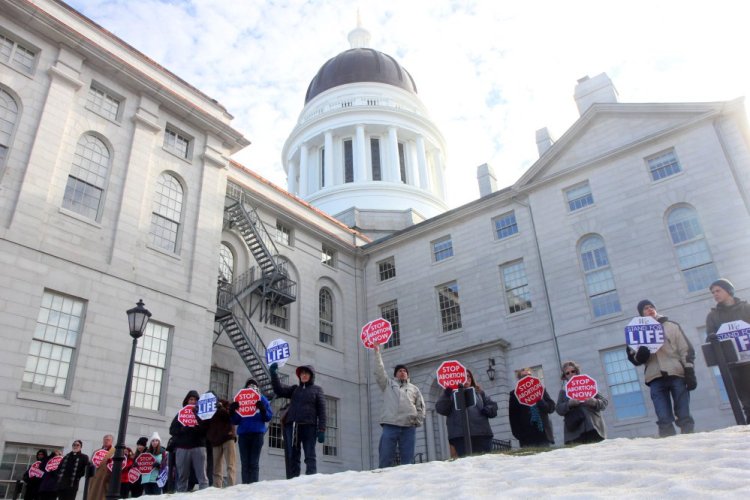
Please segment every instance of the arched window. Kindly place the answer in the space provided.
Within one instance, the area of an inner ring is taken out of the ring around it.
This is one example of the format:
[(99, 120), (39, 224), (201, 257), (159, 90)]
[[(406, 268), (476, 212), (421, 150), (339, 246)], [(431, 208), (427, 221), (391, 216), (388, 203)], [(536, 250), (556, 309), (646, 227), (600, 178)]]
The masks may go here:
[(219, 251), (220, 256), (219, 265), (219, 278), (229, 283), (233, 282), (234, 256), (229, 246), (224, 243), (221, 243)]
[(610, 268), (607, 254), (603, 239), (595, 234), (585, 238), (580, 244), (580, 256), (588, 293), (594, 316), (599, 317), (619, 312), (621, 308), (612, 272)]
[(158, 178), (152, 214), (151, 230), (152, 244), (161, 249), (174, 253), (178, 252), (178, 240), (180, 232), (181, 215), (183, 202), (183, 187), (174, 176), (163, 172)]
[(334, 330), (333, 315), (333, 297), (331, 291), (325, 288), (322, 288), (319, 293), (319, 341), (331, 345), (333, 344), (333, 334)]
[(66, 186), (63, 201), (63, 207), (93, 220), (98, 220), (101, 213), (105, 187), (109, 172), (110, 158), (110, 152), (102, 140), (90, 134), (84, 134), (78, 142)]
[(714, 264), (696, 212), (692, 207), (682, 206), (670, 210), (667, 219), (669, 234), (677, 254), (680, 269), (686, 281), (688, 288), (691, 292), (706, 289), (712, 281), (718, 278), (718, 274)]
[(4, 160), (7, 158), (10, 147), (10, 140), (18, 118), (18, 105), (8, 92), (0, 88), (0, 168), (4, 164)]

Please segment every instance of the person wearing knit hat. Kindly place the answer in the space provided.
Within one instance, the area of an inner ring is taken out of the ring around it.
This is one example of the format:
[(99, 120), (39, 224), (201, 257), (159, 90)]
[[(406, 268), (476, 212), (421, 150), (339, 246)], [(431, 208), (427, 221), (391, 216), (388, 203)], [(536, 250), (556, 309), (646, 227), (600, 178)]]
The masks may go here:
[(162, 445), (160, 435), (155, 430), (148, 441), (149, 444), (146, 452), (150, 454), (155, 458), (155, 462), (154, 466), (150, 472), (142, 473), (141, 478), (141, 483), (144, 493), (149, 496), (162, 494), (162, 489), (158, 483), (160, 473), (168, 467), (168, 454), (166, 450)]
[(251, 484), (259, 481), (259, 463), (265, 435), (269, 423), (273, 417), (273, 412), (268, 400), (259, 389), (256, 379), (248, 378), (245, 384), (245, 388), (252, 388), (260, 394), (260, 399), (255, 403), (256, 411), (252, 416), (243, 416), (238, 412), (240, 405), (235, 401), (230, 404), (231, 423), (236, 426), (237, 437), (241, 466), (241, 478), (242, 484)]
[(657, 425), (660, 438), (676, 435), (674, 424), (678, 426), (683, 434), (693, 432), (695, 423), (690, 413), (690, 392), (696, 388), (697, 384), (694, 368), (695, 352), (680, 325), (657, 313), (655, 306), (650, 300), (645, 299), (636, 304), (639, 316), (652, 318), (662, 325), (664, 336), (664, 342), (653, 354), (646, 345), (640, 345), (636, 351), (628, 344), (626, 348), (628, 360), (635, 366), (644, 366), (645, 383), (649, 386), (651, 397), (657, 417)]
[[(743, 321), (750, 324), (750, 304), (735, 295), (735, 287), (728, 279), (722, 278), (713, 282), (709, 288), (715, 302), (716, 306), (710, 310), (706, 318), (706, 330), (709, 341), (716, 334), (723, 324), (735, 321)], [(741, 402), (745, 415), (745, 423), (750, 423), (750, 361), (750, 351), (741, 351), (739, 362), (729, 364), (730, 372), (737, 394)]]
[(383, 393), (384, 398), (380, 422), (382, 430), (379, 446), (379, 468), (392, 467), (398, 449), (401, 464), (413, 464), (416, 438), (416, 427), (422, 426), (425, 416), (425, 409), (424, 400), (418, 387), (410, 383), (408, 368), (402, 364), (398, 364), (394, 369), (394, 378), (388, 379), (380, 352), (380, 348), (377, 344), (373, 349), (375, 354), (375, 372), (376, 380)]
[[(175, 462), (177, 475), (176, 492), (188, 492), (191, 468), (195, 473), (199, 489), (205, 489), (209, 487), (206, 469), (207, 460), (206, 441), (206, 433), (208, 426), (208, 421), (200, 418), (197, 413), (197, 403), (200, 396), (197, 390), (190, 390), (183, 400), (183, 407), (175, 416), (170, 425), (169, 432), (173, 439)], [(183, 411), (193, 413), (194, 419), (186, 420), (179, 417)]]

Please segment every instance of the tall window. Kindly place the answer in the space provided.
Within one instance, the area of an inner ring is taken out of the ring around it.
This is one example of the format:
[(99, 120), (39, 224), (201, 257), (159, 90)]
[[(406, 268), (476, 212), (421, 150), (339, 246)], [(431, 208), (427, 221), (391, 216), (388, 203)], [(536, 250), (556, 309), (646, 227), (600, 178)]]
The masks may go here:
[(453, 256), (452, 240), (450, 236), (446, 236), (432, 242), (433, 261), (438, 262)]
[(591, 190), (587, 181), (585, 183), (565, 190), (565, 193), (568, 205), (569, 212), (572, 212), (593, 204), (594, 202)]
[(152, 242), (155, 246), (166, 251), (176, 253), (178, 248), (178, 240), (183, 200), (183, 188), (175, 177), (167, 173), (162, 173), (158, 179), (152, 214), (151, 231), (150, 231)]
[(353, 142), (350, 138), (349, 140), (343, 140), (344, 152), (344, 182), (349, 183), (353, 182)]
[(585, 277), (589, 297), (595, 318), (622, 311), (619, 300), (603, 239), (595, 234), (584, 239), (580, 245), (580, 256)]
[(0, 87), (0, 168), (4, 164), (4, 160), (7, 158), (12, 134), (18, 117), (18, 105), (11, 95)]
[(326, 187), (325, 186), (325, 148), (321, 147), (319, 151), (320, 165), (320, 188)]
[(16, 481), (20, 481), (31, 464), (36, 461), (36, 454), (37, 450), (42, 449), (51, 450), (59, 447), (58, 446), (48, 445), (24, 444), (20, 443), (6, 442), (4, 447), (0, 464), (0, 470), (3, 472), (0, 475), (0, 498), (19, 498), (20, 491), (16, 489)]
[(518, 233), (518, 227), (514, 211), (512, 211), (493, 219), (496, 237), (498, 239), (502, 239), (512, 235)]
[(334, 327), (333, 318), (333, 298), (330, 290), (324, 288), (319, 291), (319, 341), (331, 345), (333, 344), (333, 331)]
[(84, 304), (82, 300), (53, 292), (44, 291), (35, 329), (26, 363), (22, 384), (24, 389), (48, 392), (58, 395), (65, 395), (69, 378), (69, 373), (83, 324)]
[(382, 180), (381, 168), (380, 147), (380, 142), (378, 138), (371, 138), (370, 141), (371, 152), (372, 174), (372, 180), (377, 181)]
[(377, 263), (378, 269), (378, 275), (379, 281), (385, 281), (394, 278), (396, 275), (395, 259), (392, 256)]
[(406, 168), (405, 151), (405, 147), (403, 143), (398, 143), (398, 153), (400, 172), (400, 179), (402, 183), (407, 183)]
[[(283, 430), (281, 426), (280, 415), (282, 407), (288, 404), (288, 400), (281, 398), (275, 398), (270, 402), (273, 415), (271, 420), (268, 425), (268, 442), (269, 448), (283, 449)], [(288, 385), (289, 381), (289, 376), (285, 374), (279, 373), (279, 378), (282, 385)]]
[(187, 159), (191, 153), (191, 138), (185, 134), (168, 125), (165, 130), (163, 147), (167, 150), (180, 157)]
[(503, 282), (509, 313), (515, 313), (530, 308), (532, 304), (528, 285), (528, 281), (525, 270), (525, 266), (523, 261), (518, 261), (501, 267)]
[(269, 300), (266, 301), (266, 307), (270, 308), (269, 313), (269, 323), (274, 326), (285, 330), (289, 330), (289, 306), (276, 304)]
[(121, 101), (121, 98), (117, 97), (99, 85), (91, 83), (87, 99), (87, 108), (100, 115), (113, 121), (118, 120)]
[(63, 207), (90, 219), (97, 220), (101, 212), (104, 190), (109, 171), (110, 159), (110, 152), (103, 142), (93, 135), (87, 134), (82, 136), (78, 142), (66, 186), (63, 201)]
[(234, 256), (229, 246), (221, 242), (219, 252), (220, 256), (219, 263), (219, 278), (228, 283), (233, 283)]
[(656, 181), (675, 174), (681, 172), (681, 167), (674, 150), (671, 150), (650, 158), (647, 161), (652, 180)]
[(275, 238), (276, 242), (281, 243), (285, 245), (290, 246), (291, 242), (291, 235), (292, 231), (290, 227), (286, 225), (279, 221), (277, 221), (276, 226), (276, 236)]
[(608, 385), (616, 415), (618, 420), (641, 417), (646, 416), (646, 409), (640, 382), (637, 375), (636, 369), (627, 359), (624, 349), (617, 348), (602, 353)]
[(682, 206), (670, 210), (667, 219), (669, 233), (677, 255), (680, 269), (687, 284), (688, 290), (692, 292), (706, 289), (712, 281), (718, 278), (718, 274), (696, 212), (692, 207)]
[(131, 397), (131, 406), (155, 411), (159, 410), (164, 374), (167, 364), (167, 357), (170, 327), (150, 320), (139, 343), (136, 350)]
[(326, 412), (326, 421), (325, 440), (323, 444), (323, 455), (328, 456), (338, 456), (338, 399), (329, 396), (325, 396)]
[(4, 35), (0, 34), (0, 60), (16, 68), (28, 73), (31, 73), (34, 67), (34, 61), (36, 57), (36, 53), (32, 50)]
[(400, 339), (399, 316), (398, 305), (396, 300), (380, 305), (381, 317), (389, 321), (392, 327), (392, 335), (388, 342), (382, 347), (387, 348), (394, 347), (400, 345)]
[(321, 263), (330, 267), (335, 267), (336, 261), (335, 259), (336, 255), (336, 251), (327, 246), (323, 244), (321, 251)]
[(211, 391), (220, 399), (230, 400), (235, 396), (231, 393), (232, 387), (232, 372), (216, 367), (211, 367), (209, 389)]
[(462, 328), (459, 298), (459, 291), (457, 282), (453, 281), (436, 287), (437, 290), (442, 332), (448, 332)]

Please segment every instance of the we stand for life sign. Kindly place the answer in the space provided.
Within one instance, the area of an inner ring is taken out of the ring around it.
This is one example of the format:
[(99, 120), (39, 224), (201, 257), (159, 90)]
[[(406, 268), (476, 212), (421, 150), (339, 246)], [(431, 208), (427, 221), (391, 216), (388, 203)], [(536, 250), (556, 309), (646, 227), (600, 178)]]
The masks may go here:
[(634, 317), (625, 328), (625, 332), (626, 344), (635, 350), (642, 346), (646, 346), (651, 353), (655, 353), (664, 343), (665, 338), (663, 326), (652, 317)]
[(717, 332), (717, 337), (721, 340), (725, 340), (729, 339), (733, 340), (736, 349), (738, 353), (738, 360), (750, 360), (750, 324), (742, 320), (738, 320), (725, 323), (721, 325)]

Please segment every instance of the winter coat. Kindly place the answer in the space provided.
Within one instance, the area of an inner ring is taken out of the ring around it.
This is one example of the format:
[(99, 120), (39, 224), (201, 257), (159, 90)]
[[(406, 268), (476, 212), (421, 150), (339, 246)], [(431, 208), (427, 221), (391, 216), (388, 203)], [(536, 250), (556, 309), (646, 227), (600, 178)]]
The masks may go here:
[(285, 425), (293, 423), (311, 425), (315, 425), (318, 430), (325, 431), (326, 427), (326, 409), (323, 389), (314, 384), (315, 374), (313, 366), (308, 365), (297, 368), (308, 370), (312, 375), (307, 383), (290, 386), (282, 385), (276, 372), (272, 373), (272, 385), (274, 393), (279, 397), (290, 399), (290, 403), (285, 418)]
[(77, 490), (81, 478), (85, 475), (89, 462), (89, 458), (86, 454), (71, 451), (64, 456), (57, 471), (58, 483), (58, 489), (63, 490)]
[[(169, 432), (173, 439), (174, 448), (189, 449), (201, 447), (205, 447), (206, 443), (206, 433), (208, 426), (208, 422), (197, 417), (198, 425), (191, 427), (187, 427), (181, 424), (178, 420), (178, 415), (175, 415), (170, 425)], [(197, 391), (190, 391), (183, 400), (183, 408), (186, 406), (190, 397), (199, 398)]]
[[(578, 407), (583, 411), (584, 418), (575, 428), (569, 429), (567, 423), (564, 427), (564, 442), (567, 444), (577, 439), (584, 433), (594, 429), (602, 439), (606, 439), (606, 427), (603, 419), (600, 413), (608, 406), (608, 400), (597, 393), (594, 398), (597, 404), (595, 408), (592, 408), (582, 402)], [(576, 408), (569, 406), (569, 400), (564, 388), (560, 390), (556, 407), (557, 413), (564, 417)]]
[(548, 415), (555, 411), (556, 405), (545, 389), (542, 399), (533, 406), (524, 405), (519, 402), (514, 391), (510, 391), (509, 398), (509, 418), (512, 434), (519, 442), (521, 447), (536, 446), (546, 446), (554, 443), (554, 437), (553, 428)]
[(732, 321), (742, 320), (750, 324), (750, 305), (745, 301), (735, 297), (735, 304), (728, 306), (718, 303), (708, 314), (706, 320), (706, 330), (708, 334), (716, 333), (722, 324)]
[(167, 457), (168, 453), (164, 447), (160, 446), (158, 450), (151, 447), (147, 448), (143, 453), (149, 453), (155, 457), (155, 463), (154, 467), (150, 473), (142, 474), (141, 479), (141, 484), (152, 483), (156, 483), (161, 471), (167, 464)]
[[(484, 391), (476, 390), (476, 405), (468, 408), (470, 437), (492, 437), (493, 433), (489, 422), (489, 418), (494, 418), (497, 414), (497, 405)], [(460, 438), (464, 437), (464, 418), (463, 413), (455, 410), (452, 395), (452, 391), (444, 391), (436, 403), (436, 411), (440, 414), (446, 416), (446, 423), (449, 439)]]
[(97, 468), (92, 479), (90, 480), (87, 498), (89, 500), (104, 500), (108, 491), (111, 472), (107, 466), (108, 461), (114, 456), (116, 450), (113, 445), (108, 451), (104, 459)]
[(58, 476), (59, 468), (55, 471), (47, 472), (46, 468), (48, 461), (55, 457), (54, 453), (48, 456), (42, 461), (40, 466), (41, 470), (45, 471), (40, 483), (38, 491), (41, 493), (48, 492), (53, 492), (57, 491)]
[(263, 418), (260, 411), (257, 411), (254, 416), (244, 417), (236, 412), (232, 412), (231, 417), (232, 424), (237, 425), (237, 434), (239, 435), (251, 433), (265, 433), (267, 430), (267, 423), (273, 418), (273, 413), (269, 402), (266, 397), (261, 395), (261, 401), (265, 408), (266, 419)]
[(376, 380), (383, 393), (383, 403), (380, 424), (385, 424), (403, 427), (417, 427), (422, 425), (425, 417), (425, 407), (424, 400), (420, 391), (416, 386), (410, 383), (408, 378), (404, 381), (387, 377), (380, 352), (375, 350), (375, 370)]
[(208, 420), (206, 438), (212, 447), (220, 446), (224, 443), (230, 440), (234, 440), (236, 437), (230, 414), (229, 409), (222, 405), (218, 405), (216, 412), (210, 420)]
[[(645, 382), (648, 386), (652, 381), (663, 376), (672, 376), (685, 377), (684, 367), (694, 367), (689, 355), (690, 346), (679, 324), (673, 322), (662, 316), (657, 318), (664, 330), (664, 343), (656, 352), (651, 354), (645, 365)], [(635, 360), (636, 351), (630, 347), (627, 352), (628, 359), (633, 365), (638, 366), (642, 364)]]
[[(24, 474), (22, 480), (26, 485), (26, 493), (24, 498), (35, 498), (37, 492), (39, 488), (42, 478), (32, 477), (28, 474), (31, 469), (30, 465)], [(37, 453), (38, 461), (43, 463), (47, 457), (47, 451), (41, 448)], [(41, 467), (42, 472), (45, 470)], [(42, 457), (38, 457), (41, 453)], [(36, 463), (36, 460), (31, 464)]]

